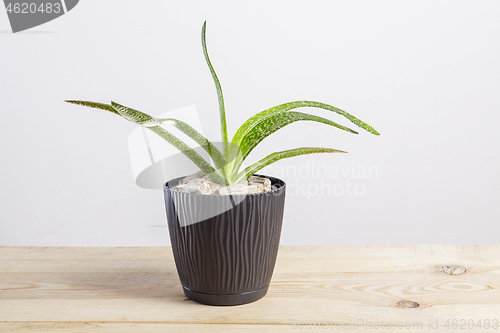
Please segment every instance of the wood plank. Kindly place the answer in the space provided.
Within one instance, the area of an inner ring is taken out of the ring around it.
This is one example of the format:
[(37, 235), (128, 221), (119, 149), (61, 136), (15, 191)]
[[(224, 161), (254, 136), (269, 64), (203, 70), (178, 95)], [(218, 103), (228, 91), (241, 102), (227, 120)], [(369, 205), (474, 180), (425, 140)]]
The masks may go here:
[(290, 332), (289, 326), (263, 325), (231, 325), (191, 324), (193, 325), (179, 324), (147, 323), (104, 323), (86, 322), (82, 323), (78, 322), (52, 322), (48, 323), (40, 322), (10, 322), (8, 323), (0, 323), (0, 332), (16, 332), (20, 333), (49, 332), (66, 332), (70, 333), (77, 332), (98, 332), (121, 333), (131, 333), (146, 332), (150, 333), (159, 332), (193, 333), (196, 332), (211, 333), (228, 332), (232, 333), (239, 332), (243, 333), (268, 332)]
[[(34, 333), (37, 332), (67, 332), (69, 333), (80, 332), (136, 333), (141, 332), (156, 333), (154, 332), (197, 333), (226, 333), (224, 332), (233, 333), (279, 332), (310, 331), (322, 331), (331, 332), (340, 331), (358, 333), (370, 331), (372, 329), (360, 328), (331, 328), (328, 326), (322, 326), (321, 329), (317, 325), (315, 329), (309, 329), (305, 326), (300, 330), (288, 325), (243, 325), (221, 324), (174, 324), (152, 323), (119, 323), (69, 322), (10, 322), (8, 323), (0, 323), (0, 332)], [(410, 329), (402, 329), (393, 329), (401, 332), (412, 331), (424, 333), (436, 333), (437, 329)], [(495, 332), (498, 330), (478, 330), (472, 329), (465, 332)], [(383, 330), (381, 328), (373, 328), (373, 331)], [(450, 329), (449, 332), (453, 332), (456, 330)]]
[[(232, 307), (211, 307), (192, 302), (183, 295), (174, 264), (170, 247), (106, 248), (68, 248), (0, 247), (0, 331), (47, 330), (76, 331), (91, 327), (88, 331), (119, 330), (132, 332), (136, 329), (187, 331), (190, 325), (201, 332), (250, 331), (255, 324), (259, 331), (277, 331), (293, 329), (290, 322), (318, 322), (347, 323), (359, 320), (390, 323), (421, 322), (424, 327), (437, 320), (441, 329), (447, 319), (484, 320), (500, 320), (500, 246), (451, 246), (420, 245), (416, 246), (323, 246), (319, 247), (281, 246), (275, 272), (267, 297), (254, 303)], [(467, 268), (467, 273), (459, 275), (444, 275), (439, 269), (445, 265), (461, 265)], [(403, 300), (419, 303), (417, 308), (404, 307)]]

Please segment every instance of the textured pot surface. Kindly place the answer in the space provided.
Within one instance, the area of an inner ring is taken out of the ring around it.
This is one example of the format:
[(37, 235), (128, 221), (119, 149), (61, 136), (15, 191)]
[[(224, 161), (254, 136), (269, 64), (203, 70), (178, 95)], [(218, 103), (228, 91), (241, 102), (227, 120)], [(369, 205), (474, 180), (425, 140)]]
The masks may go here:
[(266, 176), (279, 188), (268, 192), (245, 195), (205, 195), (179, 192), (171, 190), (182, 177), (165, 183), (164, 190), (168, 225), (176, 267), (186, 296), (198, 302), (215, 305), (233, 305), (246, 303), (257, 300), (264, 296), (270, 283), (276, 260), (281, 232), (286, 186), (284, 182), (276, 178)]

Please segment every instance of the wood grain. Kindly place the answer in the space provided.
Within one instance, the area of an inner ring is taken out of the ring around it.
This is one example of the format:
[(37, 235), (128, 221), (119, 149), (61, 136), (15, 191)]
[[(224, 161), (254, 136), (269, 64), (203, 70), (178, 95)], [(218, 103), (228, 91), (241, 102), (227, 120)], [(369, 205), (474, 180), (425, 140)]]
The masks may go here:
[[(184, 297), (178, 278), (170, 247), (108, 248), (0, 247), (0, 332), (279, 332), (299, 328), (292, 324), (312, 322), (322, 323), (324, 329), (347, 323), (382, 323), (395, 327), (400, 323), (422, 323), (422, 328), (407, 329), (422, 332), (436, 331), (427, 327), (431, 323), (437, 323), (442, 331), (446, 320), (461, 319), (474, 321), (500, 320), (500, 246), (452, 246), (419, 245), (415, 246), (280, 246), (275, 272), (267, 296), (255, 303), (230, 307), (213, 307), (196, 303)], [(457, 275), (446, 274), (445, 266), (460, 266), (466, 269), (465, 273)], [(487, 330), (471, 329), (466, 332), (500, 332), (500, 327)], [(368, 331), (364, 324), (357, 328), (353, 325), (351, 331)]]

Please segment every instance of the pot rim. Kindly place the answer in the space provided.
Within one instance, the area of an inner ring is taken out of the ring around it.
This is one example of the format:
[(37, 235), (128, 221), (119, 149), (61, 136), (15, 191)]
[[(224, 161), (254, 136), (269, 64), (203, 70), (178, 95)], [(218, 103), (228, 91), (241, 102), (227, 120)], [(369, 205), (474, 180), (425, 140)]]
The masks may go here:
[[(268, 195), (278, 195), (280, 191), (284, 190), (286, 188), (286, 184), (283, 180), (276, 177), (257, 174), (253, 174), (256, 176), (267, 178), (271, 180), (270, 177), (277, 180), (284, 184), (280, 185), (277, 189), (264, 192), (255, 193), (241, 194), (217, 195), (210, 195), (198, 193), (189, 193), (174, 191), (179, 194), (187, 195), (191, 196), (214, 197), (245, 197), (249, 196)], [(179, 177), (170, 180), (163, 184), (163, 189), (170, 192), (174, 192), (168, 185), (168, 183), (177, 181), (187, 176)]]

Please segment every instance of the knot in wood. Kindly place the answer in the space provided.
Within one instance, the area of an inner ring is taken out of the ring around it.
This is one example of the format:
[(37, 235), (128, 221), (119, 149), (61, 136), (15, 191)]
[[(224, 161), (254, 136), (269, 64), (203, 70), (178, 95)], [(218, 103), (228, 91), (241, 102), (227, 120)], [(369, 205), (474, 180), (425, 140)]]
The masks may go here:
[(407, 308), (416, 308), (420, 306), (419, 303), (412, 301), (406, 300), (402, 300), (398, 302), (398, 306), (400, 307)]
[(465, 267), (457, 265), (451, 265), (447, 266), (443, 266), (439, 269), (441, 273), (449, 275), (457, 275), (464, 274), (467, 270)]

